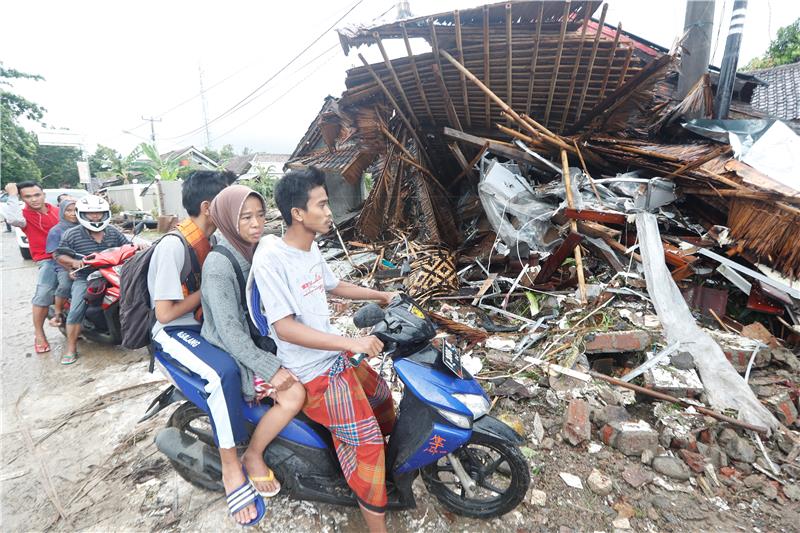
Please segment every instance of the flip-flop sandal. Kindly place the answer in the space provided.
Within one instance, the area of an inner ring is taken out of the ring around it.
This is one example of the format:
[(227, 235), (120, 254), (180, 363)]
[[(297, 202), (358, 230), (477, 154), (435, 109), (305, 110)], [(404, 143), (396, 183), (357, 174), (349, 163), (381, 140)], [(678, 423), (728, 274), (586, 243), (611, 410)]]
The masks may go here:
[(255, 483), (260, 482), (268, 482), (276, 480), (274, 473), (269, 467), (267, 467), (269, 472), (267, 476), (247, 476), (254, 489), (262, 498), (269, 498), (273, 497), (279, 493), (281, 489), (280, 483), (278, 483), (278, 487), (272, 491), (266, 492), (259, 491), (255, 484)]
[(244, 509), (250, 505), (255, 504), (257, 513), (256, 517), (248, 523), (238, 525), (252, 526), (260, 522), (265, 514), (265, 503), (261, 497), (252, 486), (249, 481), (245, 481), (242, 485), (230, 493), (226, 494), (227, 505), (231, 516)]
[(34, 348), (36, 353), (39, 354), (50, 352), (50, 347), (49, 343), (45, 341), (44, 343), (34, 343)]
[(63, 354), (60, 361), (61, 365), (70, 365), (76, 362), (78, 355), (76, 351), (76, 353), (69, 354), (71, 353)]

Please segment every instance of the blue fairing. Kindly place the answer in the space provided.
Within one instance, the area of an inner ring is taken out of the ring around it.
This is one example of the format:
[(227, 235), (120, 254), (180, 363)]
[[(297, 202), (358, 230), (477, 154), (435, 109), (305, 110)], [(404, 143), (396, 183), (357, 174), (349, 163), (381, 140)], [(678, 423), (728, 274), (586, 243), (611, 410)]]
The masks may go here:
[(394, 367), (399, 377), (412, 392), (426, 403), (438, 408), (444, 409), (471, 417), (471, 412), (460, 402), (451, 396), (456, 393), (485, 395), (484, 391), (474, 379), (460, 379), (453, 375), (407, 359), (401, 359), (394, 362)]
[[(204, 382), (194, 374), (187, 372), (175, 365), (173, 361), (161, 351), (156, 351), (155, 356), (170, 374), (187, 399), (205, 412), (209, 413)], [(302, 421), (294, 419), (278, 434), (283, 437), (299, 444), (315, 448), (327, 448), (327, 444), (318, 434)], [(267, 405), (251, 405), (242, 398), (244, 417), (255, 426), (270, 407)]]
[(423, 446), (419, 449), (405, 462), (395, 469), (395, 473), (401, 474), (421, 468), (436, 461), (442, 456), (455, 450), (467, 442), (470, 438), (472, 433), (471, 430), (461, 429), (439, 423), (435, 423)]

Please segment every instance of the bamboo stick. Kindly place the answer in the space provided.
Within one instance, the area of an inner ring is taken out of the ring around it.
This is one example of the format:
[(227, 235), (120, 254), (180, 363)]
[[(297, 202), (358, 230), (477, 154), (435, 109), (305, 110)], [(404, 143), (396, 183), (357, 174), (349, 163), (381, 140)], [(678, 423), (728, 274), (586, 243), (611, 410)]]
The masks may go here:
[(548, 94), (548, 99), (543, 122), (549, 125), (549, 120), (558, 72), (560, 65), (564, 42), (564, 37), (566, 30), (570, 7), (570, 3), (566, 2), (564, 5), (564, 12), (562, 16), (562, 22), (555, 62), (555, 66), (551, 80), (550, 88)]
[[(512, 10), (511, 3), (506, 3), (505, 8), (506, 38), (507, 49), (506, 56), (506, 86), (507, 102), (512, 108), (513, 106), (512, 66), (513, 58), (512, 31)], [(509, 120), (509, 126), (513, 123)]]
[(600, 197), (593, 179), (589, 172), (581, 152), (576, 141), (573, 138), (573, 143), (577, 152), (577, 154), (584, 172), (589, 179), (590, 185), (596, 198), (598, 202), (602, 204)]
[(447, 86), (441, 74), (439, 66), (433, 63), (432, 68), (435, 74), (435, 79), (436, 81), (445, 103), (445, 108), (447, 112), (450, 122), (455, 125), (458, 130), (463, 130), (460, 123), (460, 120), (454, 106), (448, 91)]
[[(587, 303), (587, 295), (583, 269), (583, 264), (580, 246), (579, 244), (575, 246), (574, 253), (581, 301), (582, 305)], [(561, 155), (563, 174), (567, 201), (569, 209), (574, 209), (574, 201), (571, 186), (571, 180), (569, 168), (568, 156), (566, 150), (562, 149)], [(577, 233), (577, 224), (575, 220), (571, 218), (570, 223), (571, 231)]]

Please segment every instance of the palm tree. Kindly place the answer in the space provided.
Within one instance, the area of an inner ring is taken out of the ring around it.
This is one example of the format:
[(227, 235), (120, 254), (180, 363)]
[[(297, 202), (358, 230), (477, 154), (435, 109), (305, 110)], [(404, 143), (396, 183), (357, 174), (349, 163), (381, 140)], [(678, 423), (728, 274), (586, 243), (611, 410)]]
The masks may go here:
[(176, 157), (172, 157), (163, 159), (154, 145), (146, 143), (141, 143), (137, 149), (146, 159), (135, 160), (132, 164), (130, 169), (142, 172), (155, 183), (157, 192), (158, 200), (159, 214), (163, 216), (165, 209), (161, 181), (173, 181), (177, 179), (180, 168), (180, 160)]

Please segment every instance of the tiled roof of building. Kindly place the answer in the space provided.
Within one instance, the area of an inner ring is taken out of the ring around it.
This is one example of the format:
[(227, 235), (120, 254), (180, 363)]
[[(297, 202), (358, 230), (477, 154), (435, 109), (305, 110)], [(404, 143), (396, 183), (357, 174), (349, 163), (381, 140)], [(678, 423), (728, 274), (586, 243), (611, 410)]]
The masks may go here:
[(763, 111), (776, 118), (789, 121), (800, 119), (800, 62), (752, 72), (758, 78), (768, 83), (768, 85), (757, 87), (754, 91), (751, 103), (755, 108)]

